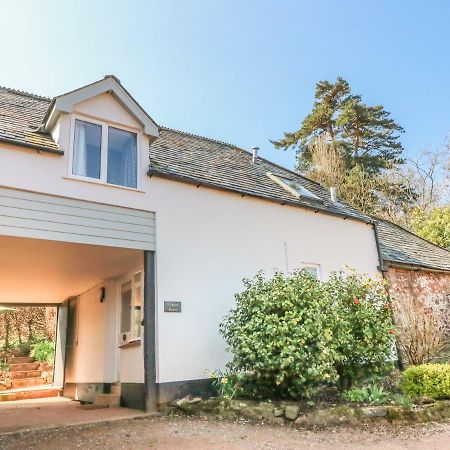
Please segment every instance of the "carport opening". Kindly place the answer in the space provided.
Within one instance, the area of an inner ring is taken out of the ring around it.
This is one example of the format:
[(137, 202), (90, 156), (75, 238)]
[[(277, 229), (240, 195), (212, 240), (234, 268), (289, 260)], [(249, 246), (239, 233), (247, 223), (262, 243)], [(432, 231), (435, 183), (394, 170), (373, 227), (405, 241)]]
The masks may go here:
[(46, 306), (0, 305), (0, 391), (2, 400), (12, 400), (33, 398), (33, 395), (42, 395), (42, 390), (47, 390), (46, 394), (52, 394), (54, 378), (55, 350), (57, 315), (57, 306)]

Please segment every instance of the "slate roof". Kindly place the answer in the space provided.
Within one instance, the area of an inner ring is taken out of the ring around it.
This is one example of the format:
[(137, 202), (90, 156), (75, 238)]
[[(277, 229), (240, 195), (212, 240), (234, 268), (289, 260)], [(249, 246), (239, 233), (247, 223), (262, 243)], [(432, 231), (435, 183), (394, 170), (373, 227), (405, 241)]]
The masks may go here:
[[(239, 193), (243, 195), (249, 195), (286, 204), (303, 207), (332, 214), (349, 217), (368, 222), (373, 222), (372, 218), (361, 213), (342, 202), (333, 205), (331, 201), (329, 192), (320, 185), (289, 170), (262, 158), (258, 157), (256, 163), (252, 165), (252, 157), (251, 153), (230, 144), (163, 127), (160, 131), (160, 136), (150, 147), (150, 174)], [(296, 198), (268, 177), (267, 172), (286, 178), (292, 179), (298, 184), (318, 196), (321, 200), (316, 200), (305, 197)]]
[[(284, 204), (289, 204), (364, 221), (373, 222), (371, 218), (342, 203), (332, 204), (329, 192), (318, 184), (260, 157), (254, 165), (250, 153), (230, 144), (162, 127), (160, 131), (160, 136), (150, 147), (150, 161), (149, 174), (165, 177), (230, 191), (274, 201)], [(50, 135), (37, 132), (52, 101), (51, 99), (8, 88), (0, 87), (0, 141), (26, 146), (49, 152), (62, 153)], [(318, 196), (321, 200), (315, 200), (304, 197), (298, 199), (281, 187), (267, 176), (267, 172), (293, 179), (300, 185)]]
[(377, 226), (382, 257), (383, 261), (421, 268), (428, 268), (447, 271), (450, 271), (450, 251), (449, 251), (419, 237), (401, 227), (385, 221), (380, 221)]
[(49, 134), (37, 132), (38, 127), (39, 127), (51, 101), (51, 99), (12, 89), (0, 87), (0, 141), (16, 144), (52, 152), (60, 153), (58, 147)]

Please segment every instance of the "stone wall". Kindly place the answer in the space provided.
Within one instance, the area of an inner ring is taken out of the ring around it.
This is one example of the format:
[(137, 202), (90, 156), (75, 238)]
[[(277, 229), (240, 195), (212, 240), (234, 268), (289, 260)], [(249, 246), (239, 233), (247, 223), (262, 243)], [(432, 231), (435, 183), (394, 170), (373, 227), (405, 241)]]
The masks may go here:
[(437, 314), (440, 320), (445, 324), (447, 335), (450, 340), (450, 273), (443, 273), (409, 270), (390, 267), (386, 274), (389, 285), (390, 295), (395, 306), (395, 299), (401, 297), (412, 300), (418, 300), (423, 304), (433, 309)]

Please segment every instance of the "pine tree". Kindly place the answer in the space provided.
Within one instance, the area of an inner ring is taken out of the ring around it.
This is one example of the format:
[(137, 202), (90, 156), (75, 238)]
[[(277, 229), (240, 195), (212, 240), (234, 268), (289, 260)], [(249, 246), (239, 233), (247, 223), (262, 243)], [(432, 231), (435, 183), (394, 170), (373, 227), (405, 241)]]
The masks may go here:
[(287, 149), (293, 147), (297, 147), (297, 168), (301, 171), (307, 170), (311, 163), (311, 154), (309, 144), (319, 136), (325, 134), (330, 145), (339, 151), (345, 160), (348, 170), (358, 164), (369, 174), (379, 173), (384, 169), (403, 162), (401, 156), (403, 148), (399, 140), (399, 134), (404, 130), (390, 116), (389, 112), (385, 111), (383, 106), (369, 106), (363, 103), (360, 96), (353, 95), (348, 82), (339, 76), (334, 84), (324, 80), (316, 84), (315, 100), (311, 113), (306, 116), (301, 125), (300, 129), (294, 132), (284, 134), (284, 138), (271, 142), (278, 148)]

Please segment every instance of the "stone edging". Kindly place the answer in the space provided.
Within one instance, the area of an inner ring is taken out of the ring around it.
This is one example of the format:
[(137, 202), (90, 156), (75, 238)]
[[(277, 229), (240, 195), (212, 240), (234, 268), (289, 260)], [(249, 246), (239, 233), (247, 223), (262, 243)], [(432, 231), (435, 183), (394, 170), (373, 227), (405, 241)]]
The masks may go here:
[(360, 423), (377, 421), (397, 424), (404, 423), (416, 423), (441, 420), (450, 418), (450, 401), (441, 401), (408, 409), (392, 405), (354, 407), (348, 405), (302, 411), (298, 404), (290, 402), (259, 402), (243, 400), (231, 400), (219, 398), (213, 398), (205, 400), (199, 397), (193, 398), (188, 396), (160, 408), (161, 413), (166, 415), (179, 414), (184, 414), (196, 416), (214, 417), (232, 420), (245, 419), (272, 423), (292, 425), (298, 427), (307, 427), (338, 425), (356, 425)]

